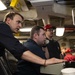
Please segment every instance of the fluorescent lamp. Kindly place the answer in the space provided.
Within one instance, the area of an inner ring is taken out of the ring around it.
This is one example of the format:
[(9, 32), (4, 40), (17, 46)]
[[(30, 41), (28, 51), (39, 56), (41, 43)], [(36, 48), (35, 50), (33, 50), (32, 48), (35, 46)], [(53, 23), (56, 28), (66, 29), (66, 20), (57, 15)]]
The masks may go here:
[(50, 1), (54, 1), (52, 0), (28, 0), (32, 3), (43, 2)]
[(23, 32), (30, 32), (32, 28), (22, 28), (18, 31)]
[(72, 17), (73, 25), (75, 25), (75, 16), (74, 18), (75, 14), (74, 12), (75, 8), (73, 8), (72, 11)]
[(64, 27), (57, 27), (56, 30), (56, 36), (63, 36), (65, 29)]
[(7, 8), (3, 3), (1, 0), (0, 1), (0, 11), (7, 9)]

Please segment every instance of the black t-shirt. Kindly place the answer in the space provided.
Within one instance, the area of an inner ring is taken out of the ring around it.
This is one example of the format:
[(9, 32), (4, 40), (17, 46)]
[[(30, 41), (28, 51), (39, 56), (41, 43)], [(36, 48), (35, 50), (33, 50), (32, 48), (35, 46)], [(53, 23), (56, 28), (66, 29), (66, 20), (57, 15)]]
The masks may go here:
[[(40, 67), (41, 65), (33, 63), (23, 60), (19, 61), (18, 65), (18, 69), (17, 74), (20, 75), (41, 75), (40, 71)], [(33, 53), (39, 56), (40, 56), (40, 57), (45, 59), (45, 56), (44, 51), (43, 51), (41, 46), (40, 46), (34, 41), (30, 39), (28, 40), (26, 40), (28, 41), (24, 43), (24, 46), (27, 48)]]
[(60, 56), (61, 52), (59, 43), (55, 40), (52, 40), (46, 39), (50, 41), (48, 42), (50, 43), (46, 44), (46, 46), (48, 49), (50, 57), (51, 59), (53, 57), (60, 58)]
[(21, 54), (22, 56), (23, 52), (27, 50), (19, 41), (19, 40), (14, 37), (12, 32), (10, 28), (6, 23), (2, 22), (1, 24), (0, 22), (0, 55), (4, 54), (5, 47), (8, 51), (9, 49), (9, 52), (13, 54), (17, 59), (21, 59)]

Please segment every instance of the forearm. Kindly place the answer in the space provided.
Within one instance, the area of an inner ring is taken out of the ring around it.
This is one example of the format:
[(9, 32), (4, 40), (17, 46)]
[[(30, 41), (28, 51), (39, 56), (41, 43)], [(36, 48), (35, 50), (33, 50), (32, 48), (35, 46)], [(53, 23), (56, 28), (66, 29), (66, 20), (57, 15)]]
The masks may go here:
[(30, 62), (42, 65), (44, 65), (45, 59), (43, 59), (40, 57), (36, 55), (29, 51), (25, 51), (22, 56), (22, 59), (26, 60)]
[(22, 59), (26, 60), (33, 63), (39, 64), (44, 66), (48, 66), (47, 65), (56, 63), (63, 62), (65, 60), (53, 58), (45, 60), (46, 59), (43, 59), (40, 57), (36, 55), (29, 51), (25, 51), (22, 56)]

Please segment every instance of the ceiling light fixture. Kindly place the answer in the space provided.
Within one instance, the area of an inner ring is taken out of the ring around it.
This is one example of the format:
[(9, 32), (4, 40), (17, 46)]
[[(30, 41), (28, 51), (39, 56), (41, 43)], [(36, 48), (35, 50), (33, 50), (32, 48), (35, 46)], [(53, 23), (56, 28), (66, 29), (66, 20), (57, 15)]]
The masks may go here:
[(0, 0), (0, 11), (4, 10), (8, 9), (7, 8), (4, 3)]
[(65, 29), (62, 25), (61, 27), (61, 23), (63, 26), (64, 19), (62, 18), (60, 18), (60, 26), (56, 28), (56, 36), (63, 36), (64, 34)]
[(18, 31), (23, 32), (30, 32), (32, 28), (22, 28)]
[(63, 36), (65, 29), (64, 27), (57, 27), (56, 30), (56, 36)]
[(52, 0), (28, 0), (32, 3), (43, 2), (50, 1), (54, 1)]

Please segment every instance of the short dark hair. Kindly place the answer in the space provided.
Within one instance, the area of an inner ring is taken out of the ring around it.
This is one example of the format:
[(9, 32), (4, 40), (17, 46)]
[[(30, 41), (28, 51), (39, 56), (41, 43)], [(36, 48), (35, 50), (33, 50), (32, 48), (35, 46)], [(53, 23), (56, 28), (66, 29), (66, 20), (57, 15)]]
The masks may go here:
[(19, 15), (24, 21), (24, 17), (20, 14), (16, 12), (10, 12), (6, 14), (3, 21), (6, 22), (7, 18), (9, 18), (13, 20), (14, 16), (17, 15)]
[(43, 29), (44, 31), (44, 28), (40, 26), (33, 26), (33, 27), (30, 33), (30, 38), (32, 39), (34, 34), (37, 33), (39, 36), (40, 29)]

